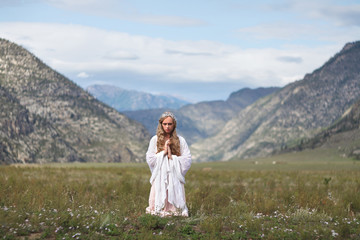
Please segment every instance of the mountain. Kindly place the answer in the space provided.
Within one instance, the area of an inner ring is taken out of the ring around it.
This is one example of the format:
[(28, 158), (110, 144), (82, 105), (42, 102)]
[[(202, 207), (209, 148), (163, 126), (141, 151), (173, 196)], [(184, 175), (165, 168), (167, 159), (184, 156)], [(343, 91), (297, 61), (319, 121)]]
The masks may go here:
[(202, 139), (207, 138), (215, 134), (238, 112), (258, 99), (274, 92), (280, 88), (274, 87), (269, 88), (261, 88), (253, 89), (245, 88), (231, 94), (226, 101), (219, 100), (217, 101), (209, 101), (186, 105), (177, 110), (165, 109), (155, 109), (139, 111), (125, 111), (124, 113), (129, 117), (136, 120), (144, 125), (151, 134), (156, 134), (157, 122), (161, 114), (162, 113), (167, 110), (173, 111), (178, 120), (177, 132), (183, 136), (189, 144), (191, 144)]
[(117, 87), (109, 85), (92, 85), (86, 88), (86, 90), (98, 99), (103, 102), (119, 111), (140, 110), (156, 108), (167, 108), (176, 109), (184, 105), (190, 103), (188, 102), (171, 96), (161, 95), (154, 95), (147, 93), (131, 90), (127, 90)]
[(302, 80), (289, 84), (273, 94), (257, 101), (240, 112), (223, 126), (221, 131), (212, 137), (192, 145), (192, 154), (195, 161), (207, 161), (237, 159), (266, 156), (279, 149), (295, 146), (302, 141), (313, 136), (336, 121), (360, 96), (360, 42), (347, 43), (341, 51), (325, 63), (322, 67), (307, 75)]
[(144, 161), (144, 156), (150, 135), (143, 126), (102, 103), (65, 77), (47, 66), (32, 54), (20, 46), (0, 38), (0, 102), (1, 106), (0, 119), (0, 163), (35, 163), (80, 161), (89, 162), (137, 162)]
[(334, 148), (348, 157), (352, 157), (356, 159), (360, 160), (360, 99), (348, 109), (345, 112), (339, 120), (326, 129), (317, 134), (312, 138), (304, 140), (302, 143), (294, 147), (286, 149), (282, 149), (281, 152), (300, 151), (305, 149), (324, 148)]
[(259, 87), (261, 88), (252, 89), (248, 88), (244, 88), (230, 94), (229, 98), (225, 101), (232, 106), (236, 107), (240, 107), (240, 109), (243, 109), (250, 105), (256, 101), (261, 98), (269, 95), (279, 90), (281, 88), (277, 87), (269, 87), (265, 88), (263, 87)]

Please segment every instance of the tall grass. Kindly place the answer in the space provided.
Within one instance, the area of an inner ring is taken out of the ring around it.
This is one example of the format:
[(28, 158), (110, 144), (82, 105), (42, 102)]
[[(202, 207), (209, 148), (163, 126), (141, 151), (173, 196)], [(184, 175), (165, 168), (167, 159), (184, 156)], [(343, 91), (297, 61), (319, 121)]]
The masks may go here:
[[(221, 163), (194, 164), (186, 177), (186, 195), (190, 218), (174, 217), (162, 218), (145, 214), (150, 188), (150, 172), (145, 164), (87, 164), (8, 166), (0, 166), (0, 238), (6, 239), (184, 239), (360, 239), (360, 163), (342, 159), (342, 168), (332, 168), (340, 163), (335, 159), (332, 164), (325, 164), (321, 171), (317, 167), (312, 170), (310, 161), (306, 168), (298, 168), (298, 162), (281, 162), (278, 157), (278, 162), (273, 165), (274, 159), (257, 160), (257, 164), (252, 161)], [(319, 162), (313, 166), (319, 166)]]

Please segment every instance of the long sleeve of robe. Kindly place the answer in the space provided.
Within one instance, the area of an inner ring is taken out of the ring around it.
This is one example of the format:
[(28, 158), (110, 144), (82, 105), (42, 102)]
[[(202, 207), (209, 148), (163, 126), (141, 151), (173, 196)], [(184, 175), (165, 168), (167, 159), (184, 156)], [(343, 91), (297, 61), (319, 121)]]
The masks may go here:
[(184, 187), (185, 181), (185, 176), (191, 165), (191, 155), (187, 143), (183, 137), (179, 136), (180, 144), (180, 150), (181, 156), (172, 155), (172, 161), (164, 154), (164, 151), (157, 153), (157, 136), (154, 136), (150, 141), (148, 150), (146, 154), (146, 159), (152, 174), (150, 180), (152, 186), (149, 199), (149, 206), (146, 211), (153, 214), (164, 215), (176, 214), (180, 211), (182, 216), (188, 216), (188, 210), (186, 204)]

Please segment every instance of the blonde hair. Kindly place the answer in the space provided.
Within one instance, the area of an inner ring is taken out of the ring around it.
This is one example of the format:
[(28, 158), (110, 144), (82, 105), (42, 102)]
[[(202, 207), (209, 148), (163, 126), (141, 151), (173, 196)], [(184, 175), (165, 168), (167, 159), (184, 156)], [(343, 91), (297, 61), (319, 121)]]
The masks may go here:
[(169, 112), (164, 112), (161, 116), (158, 122), (157, 133), (156, 131), (157, 139), (157, 153), (162, 151), (164, 150), (165, 140), (165, 132), (162, 126), (163, 121), (168, 117), (171, 117), (173, 121), (174, 126), (173, 130), (170, 134), (170, 145), (171, 153), (174, 155), (179, 156), (181, 155), (180, 148), (180, 141), (178, 135), (177, 137), (176, 129), (177, 121), (176, 123), (176, 118), (173, 113)]

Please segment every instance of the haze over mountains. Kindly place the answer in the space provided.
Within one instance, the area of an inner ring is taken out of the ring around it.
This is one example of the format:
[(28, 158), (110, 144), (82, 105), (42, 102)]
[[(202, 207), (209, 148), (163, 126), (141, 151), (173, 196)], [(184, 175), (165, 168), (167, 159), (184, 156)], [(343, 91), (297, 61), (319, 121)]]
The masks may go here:
[(124, 111), (129, 111), (149, 109), (159, 108), (163, 108), (165, 107), (169, 108), (176, 109), (184, 105), (190, 103), (186, 101), (172, 96), (162, 95), (155, 95), (143, 92), (132, 90), (128, 90), (120, 88), (115, 86), (109, 85), (92, 85), (87, 87), (86, 90), (91, 94), (101, 101), (121, 112)]
[(137, 120), (145, 126), (152, 135), (156, 134), (157, 123), (160, 115), (165, 111), (173, 111), (178, 120), (177, 133), (185, 138), (189, 145), (190, 144), (209, 137), (219, 132), (226, 123), (240, 111), (257, 100), (274, 92), (280, 89), (276, 87), (270, 87), (268, 88), (261, 88), (253, 89), (245, 88), (232, 93), (226, 101), (221, 100), (201, 102), (194, 104), (189, 104), (184, 106), (179, 109), (164, 108), (138, 111), (125, 111), (124, 113), (131, 118)]
[(48, 67), (33, 55), (23, 48), (4, 39), (0, 39), (0, 102), (1, 106), (0, 117), (0, 163), (32, 163), (81, 161), (88, 162), (139, 162), (143, 160), (149, 138), (148, 132), (143, 126), (97, 100), (92, 96), (65, 77)]

